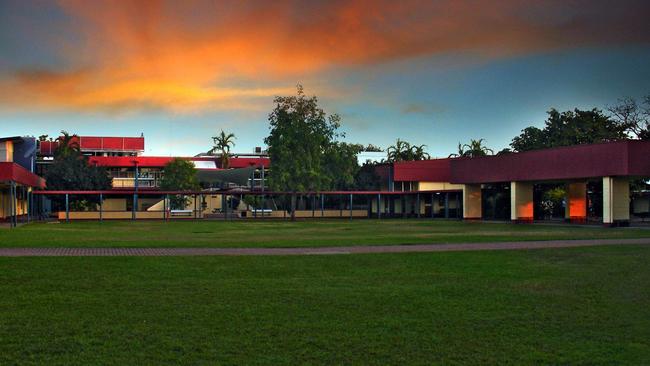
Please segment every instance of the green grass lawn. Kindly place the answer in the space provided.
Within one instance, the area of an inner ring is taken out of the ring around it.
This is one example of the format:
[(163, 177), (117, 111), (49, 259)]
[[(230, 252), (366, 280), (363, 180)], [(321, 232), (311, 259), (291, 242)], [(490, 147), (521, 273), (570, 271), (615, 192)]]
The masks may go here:
[(519, 251), (276, 257), (112, 257), (0, 258), (0, 364), (219, 364), (575, 364), (644, 364), (650, 360), (650, 246), (619, 246)]
[(517, 225), (506, 223), (489, 223), (434, 220), (393, 220), (309, 220), (293, 222), (285, 221), (178, 221), (172, 222), (150, 221), (124, 221), (53, 223), (36, 223), (13, 229), (0, 230), (0, 246), (9, 247), (292, 247), (435, 243), (481, 242), (498, 241), (607, 238), (650, 237), (650, 230), (634, 228), (615, 229), (593, 226), (547, 225)]

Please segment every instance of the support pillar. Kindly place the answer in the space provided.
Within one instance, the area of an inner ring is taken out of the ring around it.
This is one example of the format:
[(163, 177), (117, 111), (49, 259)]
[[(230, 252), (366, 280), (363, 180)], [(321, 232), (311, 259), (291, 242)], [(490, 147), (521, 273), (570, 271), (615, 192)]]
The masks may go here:
[(354, 218), (353, 217), (353, 195), (351, 192), (349, 195), (349, 211), (350, 219)]
[(518, 223), (532, 223), (534, 218), (533, 192), (533, 183), (527, 182), (511, 182), (511, 186), (510, 190), (511, 196), (511, 221)]
[(480, 220), (482, 217), (481, 184), (465, 184), (463, 187), (463, 218), (466, 220)]
[(629, 188), (629, 182), (627, 178), (609, 177), (603, 177), (603, 223), (607, 226), (629, 226), (630, 215), (629, 214), (630, 201)]
[(574, 223), (586, 223), (587, 219), (587, 182), (575, 182), (566, 184), (565, 213), (565, 220)]
[(381, 219), (381, 195), (379, 192), (377, 195), (377, 218), (380, 219)]

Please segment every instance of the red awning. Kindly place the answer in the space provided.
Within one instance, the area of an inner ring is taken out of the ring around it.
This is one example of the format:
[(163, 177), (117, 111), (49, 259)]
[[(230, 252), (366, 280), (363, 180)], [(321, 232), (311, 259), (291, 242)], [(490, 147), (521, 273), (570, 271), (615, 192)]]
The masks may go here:
[(32, 173), (28, 170), (21, 166), (15, 163), (9, 162), (0, 162), (0, 181), (14, 182), (18, 184), (38, 188), (45, 188), (45, 180), (37, 175)]

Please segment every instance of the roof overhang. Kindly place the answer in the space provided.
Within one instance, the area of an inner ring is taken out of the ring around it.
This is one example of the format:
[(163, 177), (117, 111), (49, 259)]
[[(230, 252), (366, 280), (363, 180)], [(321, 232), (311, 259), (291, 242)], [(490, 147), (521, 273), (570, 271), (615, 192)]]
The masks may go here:
[(451, 159), (451, 183), (471, 184), (522, 181), (538, 181), (575, 180), (611, 176), (645, 177), (650, 176), (650, 141), (627, 140), (623, 141), (595, 144), (570, 146), (476, 158)]
[(0, 181), (10, 182), (14, 182), (18, 184), (36, 188), (45, 188), (45, 180), (39, 176), (33, 173), (19, 165), (15, 163), (7, 162), (0, 162)]

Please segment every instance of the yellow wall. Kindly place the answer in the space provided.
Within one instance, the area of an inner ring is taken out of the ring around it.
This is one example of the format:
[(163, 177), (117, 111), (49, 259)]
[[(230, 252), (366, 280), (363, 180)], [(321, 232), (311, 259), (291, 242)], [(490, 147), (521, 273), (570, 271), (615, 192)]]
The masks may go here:
[(11, 141), (3, 141), (5, 142), (0, 142), (0, 162), (13, 162), (13, 142)]

